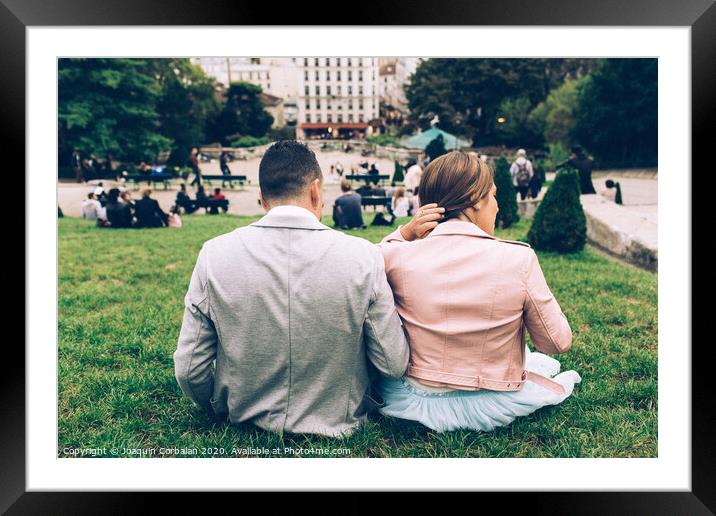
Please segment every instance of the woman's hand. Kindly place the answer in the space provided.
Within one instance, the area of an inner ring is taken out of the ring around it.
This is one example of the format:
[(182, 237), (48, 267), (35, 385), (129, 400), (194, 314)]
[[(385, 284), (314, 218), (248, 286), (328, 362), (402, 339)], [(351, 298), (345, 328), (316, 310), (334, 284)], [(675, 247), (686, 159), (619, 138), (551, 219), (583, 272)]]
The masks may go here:
[(432, 203), (420, 207), (408, 224), (401, 227), (401, 234), (406, 241), (412, 241), (426, 236), (438, 225), (438, 221), (443, 217), (444, 208), (438, 207), (436, 203)]

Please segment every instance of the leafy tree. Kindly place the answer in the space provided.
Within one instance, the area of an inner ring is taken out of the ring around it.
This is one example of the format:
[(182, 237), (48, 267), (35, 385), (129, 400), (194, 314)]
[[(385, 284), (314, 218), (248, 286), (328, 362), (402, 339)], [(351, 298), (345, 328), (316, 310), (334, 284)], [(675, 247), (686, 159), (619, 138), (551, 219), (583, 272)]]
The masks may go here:
[(100, 157), (110, 154), (116, 159), (131, 161), (148, 161), (154, 159), (159, 151), (168, 150), (171, 143), (170, 139), (160, 134), (160, 118), (156, 108), (161, 94), (161, 88), (153, 76), (148, 72), (145, 59), (97, 59), (62, 58), (58, 64), (58, 125), (61, 157), (75, 149), (85, 154), (93, 154)]
[(528, 98), (531, 107), (545, 99), (549, 91), (570, 77), (580, 77), (594, 67), (594, 60), (584, 59), (534, 59), (522, 58), (498, 59), (494, 58), (466, 59), (452, 59), (429, 59), (420, 63), (405, 90), (412, 115), (422, 128), (427, 128), (435, 115), (439, 115), (440, 127), (450, 132), (469, 136), (483, 144), (493, 143), (499, 140), (495, 123), (501, 103), (507, 98)]
[(601, 61), (600, 66), (579, 86), (577, 94), (576, 121), (574, 135), (578, 142), (592, 153), (601, 166), (622, 166), (653, 165), (657, 163), (658, 153), (657, 117), (658, 113), (658, 61), (654, 58), (608, 59)]
[(226, 92), (226, 101), (214, 125), (213, 136), (224, 144), (239, 136), (251, 136), (257, 138), (264, 137), (273, 123), (273, 118), (264, 108), (259, 97), (262, 90), (259, 86), (246, 82), (233, 82)]
[(567, 148), (575, 143), (573, 134), (576, 123), (576, 113), (578, 88), (584, 83), (588, 76), (577, 79), (568, 79), (562, 84), (550, 92), (546, 99), (537, 105), (528, 116), (528, 125), (533, 133), (538, 133), (543, 141), (549, 144), (559, 144)]
[(160, 122), (161, 133), (173, 141), (169, 163), (181, 166), (185, 163), (191, 148), (205, 142), (207, 125), (216, 117), (220, 109), (220, 102), (216, 94), (216, 81), (207, 76), (200, 67), (192, 64), (188, 59), (180, 58), (148, 60), (147, 65), (150, 71), (160, 85), (161, 91), (157, 106)]
[(554, 182), (547, 191), (535, 214), (533, 222), (527, 236), (529, 243), (537, 250), (571, 253), (583, 249), (586, 242), (586, 220), (579, 196), (580, 190), (578, 172), (566, 169), (557, 173)]
[(445, 146), (444, 139), (442, 134), (437, 134), (439, 135), (429, 142), (425, 149), (425, 152), (431, 161), (447, 152)]
[(538, 145), (541, 141), (541, 136), (538, 131), (533, 131), (532, 126), (527, 122), (531, 111), (531, 103), (529, 99), (525, 97), (509, 98), (502, 101), (498, 110), (500, 117), (505, 120), (502, 122), (495, 121), (495, 133), (502, 142), (507, 145), (526, 147)]
[(509, 163), (505, 157), (501, 156), (495, 160), (494, 181), (496, 188), (496, 198), (499, 208), (496, 219), (496, 227), (506, 228), (519, 221), (520, 217), (516, 197), (516, 190), (512, 182)]

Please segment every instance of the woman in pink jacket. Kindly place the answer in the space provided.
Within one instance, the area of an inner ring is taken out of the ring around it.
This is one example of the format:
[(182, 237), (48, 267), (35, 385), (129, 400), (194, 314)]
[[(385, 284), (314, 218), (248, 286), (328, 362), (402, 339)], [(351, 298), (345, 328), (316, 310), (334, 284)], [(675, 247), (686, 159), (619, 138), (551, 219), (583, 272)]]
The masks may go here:
[[(497, 208), (492, 169), (476, 155), (455, 151), (435, 159), (425, 170), (419, 185), (421, 207), (410, 222), (386, 237), (380, 244), (384, 256), (386, 273), (410, 344), (411, 358), (405, 376), (397, 380), (382, 377), (379, 388), (385, 404), (380, 410), (385, 415), (418, 421), (434, 430), (470, 429), (488, 431), (511, 423), (516, 417), (529, 414), (544, 406), (562, 403), (581, 379), (575, 371), (559, 372), (560, 362), (544, 354), (565, 353), (571, 346), (572, 334), (568, 322), (547, 285), (535, 253), (528, 244), (498, 239), (493, 235)], [(531, 352), (525, 344), (525, 327), (529, 333), (537, 352)]]

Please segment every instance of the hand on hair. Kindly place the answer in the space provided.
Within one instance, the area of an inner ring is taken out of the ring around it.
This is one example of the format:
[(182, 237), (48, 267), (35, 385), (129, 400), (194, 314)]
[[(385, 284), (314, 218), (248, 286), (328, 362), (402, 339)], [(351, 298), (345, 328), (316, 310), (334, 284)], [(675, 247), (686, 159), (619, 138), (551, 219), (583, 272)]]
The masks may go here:
[(423, 238), (429, 234), (438, 224), (438, 222), (443, 216), (445, 209), (441, 207), (438, 207), (436, 203), (432, 203), (420, 207), (408, 224), (401, 227), (401, 234), (406, 241), (411, 241)]

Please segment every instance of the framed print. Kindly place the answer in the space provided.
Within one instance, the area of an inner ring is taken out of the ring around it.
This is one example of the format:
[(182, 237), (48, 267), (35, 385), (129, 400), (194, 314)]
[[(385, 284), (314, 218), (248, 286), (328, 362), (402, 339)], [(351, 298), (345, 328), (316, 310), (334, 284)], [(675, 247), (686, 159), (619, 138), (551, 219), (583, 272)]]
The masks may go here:
[[(363, 490), (521, 492), (515, 500), (553, 512), (707, 514), (716, 509), (706, 345), (692, 345), (692, 167), (710, 162), (706, 132), (713, 124), (715, 6), (709, 0), (675, 4), (641, 1), (616, 8), (607, 2), (460, 2), (441, 8), (425, 3), (372, 5), (344, 22), (221, 2), (201, 7), (185, 2), (54, 2), (3, 0), (0, 6), (6, 146), (24, 167), (27, 193), (26, 351), (5, 381), (0, 508), (10, 513), (133, 510), (141, 504), (137, 491)], [(309, 13), (329, 12), (330, 6), (310, 4)]]

